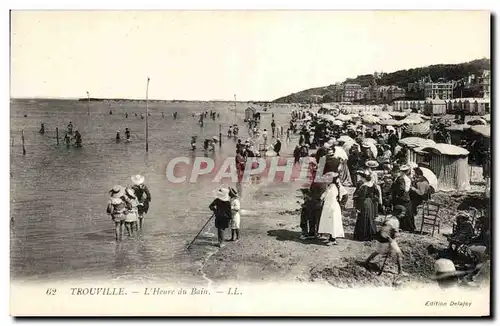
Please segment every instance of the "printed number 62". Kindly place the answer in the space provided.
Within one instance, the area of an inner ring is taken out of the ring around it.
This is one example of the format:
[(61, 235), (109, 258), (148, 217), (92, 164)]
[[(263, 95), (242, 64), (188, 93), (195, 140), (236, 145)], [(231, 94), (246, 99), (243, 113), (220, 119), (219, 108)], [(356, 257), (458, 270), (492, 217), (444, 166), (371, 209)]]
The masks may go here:
[(56, 289), (52, 288), (48, 288), (46, 292), (47, 295), (55, 295), (56, 293)]

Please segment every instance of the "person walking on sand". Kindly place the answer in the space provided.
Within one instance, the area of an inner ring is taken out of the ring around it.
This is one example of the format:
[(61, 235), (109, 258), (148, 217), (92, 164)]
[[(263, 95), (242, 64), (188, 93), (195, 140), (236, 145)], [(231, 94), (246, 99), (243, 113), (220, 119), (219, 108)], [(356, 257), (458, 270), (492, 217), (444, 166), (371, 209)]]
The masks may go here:
[[(403, 275), (407, 274), (402, 271), (402, 267), (403, 255), (401, 250), (398, 245), (396, 239), (399, 233), (399, 220), (395, 217), (393, 217), (388, 220), (384, 222), (382, 226), (375, 236), (377, 243), (376, 251), (371, 254), (366, 260), (364, 264), (368, 267), (373, 259), (379, 255), (386, 256), (390, 256), (395, 255), (397, 259), (398, 273)], [(402, 212), (404, 215), (404, 209), (401, 205), (397, 208), (401, 208), (399, 212), (395, 212), (395, 216), (400, 215)]]
[(280, 156), (281, 146), (282, 145), (280, 139), (276, 139), (276, 140), (273, 150), (274, 148), (274, 152), (276, 152), (276, 155), (279, 156)]
[(229, 195), (229, 189), (225, 188), (220, 188), (215, 191), (216, 199), (209, 205), (209, 209), (214, 213), (215, 217), (215, 227), (217, 228), (218, 246), (220, 249), (223, 245), (224, 237), (224, 232), (229, 226), (229, 222), (231, 219), (231, 205)]
[(126, 188), (125, 195), (125, 200), (127, 201), (129, 210), (128, 210), (124, 220), (126, 230), (129, 236), (133, 235), (134, 225), (137, 231), (138, 211), (139, 202), (133, 189), (129, 187), (130, 188)]
[(361, 241), (372, 241), (377, 231), (375, 224), (375, 220), (378, 203), (378, 191), (373, 182), (371, 174), (370, 174), (365, 171), (360, 171), (359, 173), (362, 184), (354, 193), (353, 198), (357, 214), (357, 217), (353, 235), (354, 240)]
[(338, 178), (339, 174), (336, 172), (328, 172), (323, 177), (326, 183), (329, 178), (333, 178), (332, 182), (321, 196), (324, 201), (318, 229), (318, 234), (328, 234), (327, 245), (338, 245), (336, 238), (344, 238), (344, 231), (342, 221), (341, 206), (340, 208), (339, 201)]
[(401, 225), (401, 229), (408, 232), (414, 232), (415, 228), (415, 224), (414, 217), (412, 213), (411, 201), (410, 198), (411, 180), (407, 174), (410, 170), (410, 167), (407, 165), (400, 166), (396, 165), (393, 168), (393, 175), (396, 177), (391, 190), (392, 201), (393, 207), (400, 205), (405, 207), (406, 216), (400, 220)]
[(268, 130), (264, 129), (262, 135), (265, 147), (266, 145), (267, 147), (267, 140), (268, 136), (267, 131)]
[(139, 202), (138, 209), (138, 213), (139, 225), (136, 224), (136, 230), (141, 229), (142, 231), (143, 225), (143, 220), (146, 214), (148, 213), (151, 201), (152, 200), (151, 193), (148, 188), (144, 183), (145, 177), (138, 174), (131, 177), (131, 179), (134, 184), (132, 188)]
[(230, 187), (229, 193), (231, 205), (231, 209), (232, 217), (230, 225), (231, 223), (231, 241), (239, 241), (240, 237), (240, 202), (239, 198), (238, 193), (235, 189), (231, 188)]
[(115, 138), (117, 143), (119, 143), (121, 140), (120, 131), (118, 130), (116, 134), (116, 137)]
[(43, 135), (45, 132), (45, 128), (44, 123), (41, 123), (41, 130), (40, 128), (39, 133)]
[(123, 231), (123, 227), (125, 219), (128, 209), (128, 202), (124, 199), (125, 193), (125, 188), (119, 185), (115, 185), (109, 192), (110, 196), (108, 203), (106, 213), (110, 215), (115, 226), (115, 235), (116, 241), (122, 240)]

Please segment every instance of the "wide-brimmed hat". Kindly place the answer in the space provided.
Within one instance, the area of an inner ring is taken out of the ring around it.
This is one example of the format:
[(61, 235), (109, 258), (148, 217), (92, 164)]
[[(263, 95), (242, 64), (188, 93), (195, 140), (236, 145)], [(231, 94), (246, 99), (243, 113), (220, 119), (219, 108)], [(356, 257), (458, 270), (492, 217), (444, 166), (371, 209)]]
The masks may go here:
[(225, 188), (219, 188), (215, 190), (215, 194), (216, 198), (217, 198), (222, 201), (228, 201), (230, 200), (229, 195), (229, 189)]
[(395, 128), (392, 126), (388, 126), (385, 128), (389, 131), (395, 131)]
[(410, 166), (405, 164), (403, 165), (399, 168), (400, 171), (405, 172), (409, 170), (410, 170)]
[(369, 160), (371, 161), (368, 161), (364, 164), (369, 168), (377, 168), (379, 165), (379, 163), (373, 160)]
[(329, 149), (326, 153), (327, 156), (333, 156), (335, 153), (333, 149)]
[(358, 170), (357, 169), (356, 174), (363, 177), (369, 177), (370, 175), (371, 174), (367, 171), (363, 170)]
[(234, 188), (230, 187), (229, 190), (229, 196), (232, 197), (237, 197), (238, 195), (237, 189), (236, 191)]
[(338, 141), (334, 138), (330, 138), (332, 139), (329, 139), (328, 143), (332, 146), (338, 145)]
[(371, 147), (369, 143), (365, 142), (362, 142), (361, 146), (364, 148), (370, 148)]
[(135, 175), (131, 177), (132, 182), (136, 185), (140, 185), (141, 184), (145, 181), (145, 177), (138, 174), (139, 175)]
[(136, 196), (134, 189), (130, 188), (126, 188), (126, 191), (127, 195), (128, 195), (135, 198)]
[(457, 271), (454, 264), (452, 260), (442, 258), (437, 260), (436, 261), (434, 265), (435, 270), (435, 274), (432, 277), (432, 279), (437, 280), (443, 279), (454, 276), (458, 276), (463, 275), (468, 273), (464, 271)]
[(327, 149), (331, 148), (332, 145), (328, 142), (327, 142), (323, 144), (323, 147)]
[(125, 193), (125, 189), (123, 186), (119, 185), (115, 185), (109, 192), (111, 197), (114, 198), (118, 198), (122, 197)]

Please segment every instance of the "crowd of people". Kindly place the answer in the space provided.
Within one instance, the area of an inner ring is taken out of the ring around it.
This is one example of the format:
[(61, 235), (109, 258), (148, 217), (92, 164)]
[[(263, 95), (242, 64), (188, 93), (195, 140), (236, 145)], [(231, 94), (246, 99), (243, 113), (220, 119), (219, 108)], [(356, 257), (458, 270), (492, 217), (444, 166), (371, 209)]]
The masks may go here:
[[(410, 164), (407, 160), (406, 149), (399, 145), (399, 137), (392, 126), (385, 132), (371, 130), (361, 123), (350, 123), (336, 124), (312, 113), (307, 112), (293, 112), (290, 130), (299, 133), (299, 142), (293, 154), (297, 163), (301, 157), (309, 157), (313, 168), (313, 181), (309, 188), (302, 189), (304, 200), (301, 211), (301, 240), (316, 239), (323, 241), (328, 245), (336, 245), (338, 238), (344, 237), (342, 215), (348, 195), (344, 187), (351, 186), (355, 188), (352, 196), (355, 221), (353, 241), (378, 241), (377, 250), (364, 262), (368, 266), (377, 255), (396, 255), (398, 265), (398, 272), (402, 273), (402, 261), (403, 257), (396, 240), (400, 232), (416, 232), (415, 219), (417, 209), (421, 204), (430, 200), (436, 190), (424, 174), (424, 170), (430, 171), (429, 163)], [(470, 239), (473, 234), (470, 223), (459, 223), (454, 233), (463, 235), (450, 235), (450, 240), (462, 237)], [(488, 246), (489, 236), (482, 236), (482, 247)], [(462, 250), (469, 247), (470, 243), (461, 239)], [(377, 219), (381, 216), (383, 220), (381, 228), (377, 229)], [(315, 177), (316, 173), (323, 176), (319, 179)], [(311, 149), (317, 150), (311, 153)], [(456, 254), (457, 250), (451, 251)], [(296, 127), (301, 124), (301, 128)]]

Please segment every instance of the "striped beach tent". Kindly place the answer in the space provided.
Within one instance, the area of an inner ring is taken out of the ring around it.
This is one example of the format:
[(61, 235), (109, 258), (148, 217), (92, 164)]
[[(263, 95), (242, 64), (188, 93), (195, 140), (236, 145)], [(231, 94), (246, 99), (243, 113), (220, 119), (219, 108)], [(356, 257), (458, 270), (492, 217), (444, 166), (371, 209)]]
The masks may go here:
[(438, 187), (437, 191), (465, 191), (470, 189), (469, 168), (468, 159), (469, 151), (461, 147), (442, 143), (436, 143), (435, 145), (425, 146), (420, 150), (428, 154), (430, 167), (435, 174), (438, 180)]

